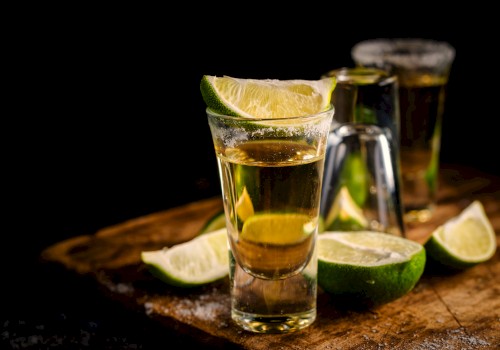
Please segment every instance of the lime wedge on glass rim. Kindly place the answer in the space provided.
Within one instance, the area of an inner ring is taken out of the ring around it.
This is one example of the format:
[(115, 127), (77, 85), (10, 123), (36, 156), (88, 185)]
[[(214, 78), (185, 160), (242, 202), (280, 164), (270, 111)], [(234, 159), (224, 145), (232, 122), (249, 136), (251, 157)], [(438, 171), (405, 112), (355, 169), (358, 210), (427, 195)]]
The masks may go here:
[(390, 234), (372, 231), (328, 231), (318, 236), (318, 284), (325, 291), (333, 295), (346, 306), (352, 306), (357, 308), (372, 307), (387, 303), (403, 296), (414, 288), (424, 271), (426, 262), (426, 250), (420, 243), (404, 238)]
[(323, 78), (319, 80), (309, 80), (243, 79), (226, 76), (220, 77), (205, 75), (201, 78), (200, 88), (203, 99), (210, 110), (220, 114), (248, 118), (279, 118), (312, 115), (326, 110), (330, 107), (331, 95), (336, 85), (336, 78), (332, 77)]
[(486, 261), (490, 259), (496, 253), (497, 243), (495, 233), (480, 201), (474, 201), (457, 216), (448, 220), (442, 225), (435, 229), (430, 237), (424, 244), (430, 258), (441, 265), (453, 269), (465, 269)]
[[(215, 113), (249, 119), (253, 122), (262, 119), (277, 119), (311, 115), (332, 110), (331, 95), (337, 80), (333, 77), (316, 80), (302, 80), (242, 79), (225, 76), (219, 77), (204, 75), (200, 83), (200, 90), (208, 109)], [(211, 283), (229, 275), (229, 266), (227, 232), (226, 228), (210, 231), (222, 224), (224, 214), (220, 213), (214, 216), (200, 232), (204, 233), (189, 241), (169, 248), (141, 253), (141, 258), (155, 276), (168, 284), (181, 287), (193, 287)], [(282, 216), (251, 219), (256, 216), (248, 190), (243, 186), (237, 206), (237, 216), (249, 223), (242, 234), (249, 239), (263, 239), (256, 230), (261, 226), (268, 229), (278, 226)], [(310, 222), (309, 217), (284, 215), (286, 220), (292, 220), (298, 228), (294, 238), (300, 241), (313, 233), (318, 223)], [(278, 239), (291, 239), (281, 234), (280, 238), (272, 237), (273, 243)], [(264, 234), (266, 240), (273, 236)]]

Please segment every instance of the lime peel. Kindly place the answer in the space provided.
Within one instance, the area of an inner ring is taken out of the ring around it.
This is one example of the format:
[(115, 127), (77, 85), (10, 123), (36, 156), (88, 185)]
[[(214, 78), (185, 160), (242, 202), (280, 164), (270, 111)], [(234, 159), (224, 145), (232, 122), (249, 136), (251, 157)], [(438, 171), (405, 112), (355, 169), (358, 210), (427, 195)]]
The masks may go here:
[(401, 237), (379, 232), (371, 231), (342, 232), (338, 231), (328, 231), (318, 236), (318, 283), (323, 290), (335, 296), (339, 300), (350, 306), (363, 307), (373, 307), (389, 302), (401, 297), (412, 290), (424, 272), (426, 261), (426, 250), (420, 243)]

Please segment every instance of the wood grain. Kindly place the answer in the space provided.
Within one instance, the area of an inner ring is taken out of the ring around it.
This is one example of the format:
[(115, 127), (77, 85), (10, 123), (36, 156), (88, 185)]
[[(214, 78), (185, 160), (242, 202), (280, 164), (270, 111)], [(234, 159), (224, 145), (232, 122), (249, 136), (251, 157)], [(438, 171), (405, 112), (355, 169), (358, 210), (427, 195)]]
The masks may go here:
[[(261, 335), (244, 332), (231, 322), (228, 279), (196, 289), (180, 289), (168, 286), (151, 276), (140, 260), (140, 251), (159, 249), (188, 240), (196, 235), (210, 218), (222, 209), (221, 198), (210, 198), (172, 209), (131, 220), (115, 226), (105, 228), (92, 235), (80, 236), (60, 242), (46, 249), (41, 256), (44, 261), (62, 266), (72, 273), (91, 278), (105, 295), (126, 307), (148, 315), (151, 320), (176, 331), (196, 338), (202, 344), (224, 348), (263, 349), (500, 349), (500, 252), (487, 262), (464, 271), (454, 273), (439, 271), (428, 266), (421, 279), (412, 291), (397, 300), (370, 310), (349, 310), (337, 305), (333, 298), (320, 290), (318, 294), (318, 317), (313, 325), (299, 332), (285, 335)], [(440, 179), (439, 204), (433, 220), (423, 225), (408, 228), (407, 237), (422, 243), (439, 224), (456, 215), (475, 199), (480, 199), (497, 234), (497, 245), (500, 235), (500, 181), (498, 177), (478, 173), (471, 169), (450, 166), (441, 168)]]

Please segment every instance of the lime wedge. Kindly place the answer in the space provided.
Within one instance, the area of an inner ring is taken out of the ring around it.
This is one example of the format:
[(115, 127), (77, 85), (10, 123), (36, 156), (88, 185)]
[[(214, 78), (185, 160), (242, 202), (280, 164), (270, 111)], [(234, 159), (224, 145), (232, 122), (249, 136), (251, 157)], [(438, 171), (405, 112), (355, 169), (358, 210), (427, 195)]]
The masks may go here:
[(241, 234), (241, 239), (252, 242), (264, 244), (282, 245), (293, 244), (301, 242), (309, 236), (314, 233), (318, 225), (318, 221), (313, 219), (307, 215), (294, 213), (269, 213), (265, 214), (257, 214), (252, 216), (244, 222)]
[(331, 95), (336, 85), (336, 78), (330, 77), (317, 80), (287, 80), (265, 79), (243, 79), (226, 76), (220, 77), (205, 75), (201, 78), (200, 88), (202, 96), (208, 108), (216, 113), (249, 118), (277, 118), (312, 115), (326, 110), (330, 107)]
[(221, 229), (226, 227), (226, 223), (225, 214), (223, 210), (222, 210), (210, 218), (202, 228), (200, 231), (200, 234), (203, 234)]
[(444, 266), (455, 269), (464, 269), (489, 260), (496, 252), (497, 244), (494, 230), (488, 218), (480, 201), (475, 200), (457, 216), (448, 220), (442, 225), (435, 229), (429, 239), (425, 242), (425, 246), (430, 258)]
[(143, 251), (141, 254), (141, 259), (147, 266), (152, 274), (168, 284), (179, 287), (193, 287), (203, 285), (214, 282), (223, 278), (228, 275), (229, 271), (228, 242), (227, 244), (227, 230), (224, 228), (198, 236), (187, 242), (175, 245), (169, 248), (153, 251)]
[(244, 221), (246, 220), (253, 215), (254, 215), (254, 209), (252, 201), (246, 187), (243, 187), (243, 191), (241, 195), (235, 205), (237, 214), (240, 219), (240, 220)]
[(362, 210), (353, 199), (347, 187), (343, 186), (340, 190), (325, 220), (325, 224), (326, 230), (333, 231), (348, 231), (361, 230), (367, 228), (369, 224), (367, 219), (365, 217)]
[(397, 236), (373, 231), (341, 232), (329, 231), (318, 236), (318, 283), (324, 291), (332, 294), (346, 305), (358, 307), (372, 307), (392, 301), (404, 295), (413, 289), (423, 273), (426, 261), (426, 252), (424, 247), (417, 242)]
[(351, 197), (356, 205), (362, 206), (364, 205), (368, 196), (369, 182), (369, 176), (367, 166), (363, 159), (361, 152), (356, 152), (347, 155), (345, 161), (344, 165), (339, 176), (341, 177), (341, 183), (345, 184)]

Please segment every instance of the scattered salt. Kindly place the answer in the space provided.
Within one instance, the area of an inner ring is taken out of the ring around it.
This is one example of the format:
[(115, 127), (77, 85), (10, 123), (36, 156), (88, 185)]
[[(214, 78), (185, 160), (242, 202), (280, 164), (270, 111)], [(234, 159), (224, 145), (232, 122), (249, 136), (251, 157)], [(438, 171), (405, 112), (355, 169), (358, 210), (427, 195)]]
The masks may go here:
[(152, 314), (153, 310), (153, 303), (149, 302), (145, 302), (144, 305), (146, 315), (148, 315), (148, 316)]
[[(453, 350), (457, 349), (464, 350), (474, 350), (492, 346), (491, 343), (485, 340), (475, 336), (466, 334), (463, 329), (459, 328), (460, 329), (449, 330), (445, 333), (448, 333), (441, 338), (429, 340), (425, 340), (419, 345), (418, 345), (413, 349), (418, 350)], [(458, 349), (456, 346), (458, 341), (460, 346)]]
[(219, 315), (225, 311), (225, 307), (221, 303), (214, 301), (204, 301), (208, 297), (204, 296), (198, 300), (193, 301), (187, 300), (180, 301), (179, 303), (186, 307), (176, 309), (175, 312), (180, 316), (186, 318), (195, 317), (199, 319), (207, 321), (216, 320), (218, 315)]

